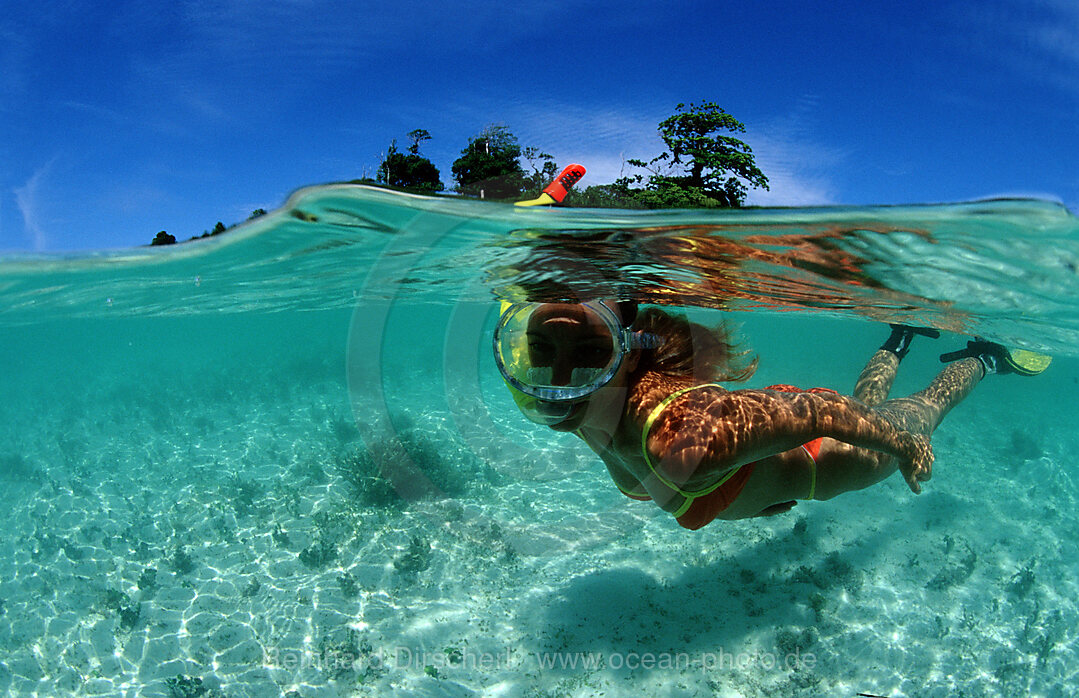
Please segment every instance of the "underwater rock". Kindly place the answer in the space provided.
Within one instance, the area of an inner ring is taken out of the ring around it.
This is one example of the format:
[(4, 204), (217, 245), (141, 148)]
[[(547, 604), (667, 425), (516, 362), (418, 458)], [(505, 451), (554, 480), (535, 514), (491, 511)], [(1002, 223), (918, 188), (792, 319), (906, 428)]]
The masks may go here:
[(334, 436), (341, 445), (346, 445), (351, 442), (356, 440), (360, 435), (355, 423), (350, 419), (336, 418), (331, 421), (330, 428)]
[(345, 541), (355, 533), (359, 527), (360, 521), (356, 512), (343, 509), (332, 508), (315, 513), (312, 517), (319, 537), (323, 540), (337, 544)]
[(500, 484), (500, 474), (474, 453), (470, 447), (453, 434), (431, 434), (414, 427), (401, 429), (391, 437), (368, 444), (368, 448), (353, 448), (337, 458), (336, 470), (352, 488), (354, 498), (367, 505), (384, 507), (397, 506), (404, 500), (423, 498), (461, 497), (474, 493), (478, 489)]
[(171, 567), (176, 573), (182, 575), (190, 573), (195, 567), (193, 559), (189, 556), (183, 546), (177, 546), (174, 550), (173, 556), (170, 560)]
[(85, 554), (82, 549), (76, 546), (75, 544), (68, 540), (64, 539), (61, 544), (64, 554), (70, 561), (75, 562), (81, 561), (85, 558)]
[(796, 657), (805, 654), (817, 641), (817, 635), (815, 629), (810, 627), (797, 632), (790, 629), (782, 629), (777, 632), (775, 640), (775, 647), (780, 656)]
[(329, 542), (320, 538), (309, 546), (299, 553), (299, 559), (306, 566), (312, 569), (321, 569), (332, 563), (337, 558), (337, 551), (336, 546)]
[(265, 488), (258, 482), (252, 479), (244, 478), (236, 475), (223, 488), (226, 497), (238, 516), (246, 516), (257, 512), (265, 497)]
[(864, 573), (842, 558), (840, 552), (832, 552), (827, 555), (821, 565), (816, 569), (802, 565), (792, 574), (791, 581), (798, 582), (808, 582), (823, 590), (839, 587), (844, 588), (849, 594), (854, 594), (862, 587)]
[(112, 588), (103, 590), (101, 600), (101, 604), (105, 609), (117, 612), (124, 606), (130, 603), (130, 598), (123, 592)]
[(185, 675), (178, 675), (174, 677), (165, 680), (166, 685), (169, 689), (169, 694), (171, 698), (197, 698), (207, 694), (208, 688), (204, 686), (201, 678), (197, 677), (189, 677)]
[(101, 606), (106, 610), (111, 611), (119, 616), (121, 630), (131, 630), (135, 628), (141, 615), (141, 604), (133, 602), (127, 594), (116, 589), (107, 589), (102, 593)]
[(1008, 593), (1020, 598), (1024, 598), (1030, 594), (1034, 587), (1036, 580), (1034, 572), (1035, 560), (1032, 559), (1016, 572), (1011, 578), (1005, 587)]
[(801, 543), (805, 543), (808, 542), (808, 523), (806, 517), (803, 516), (797, 519), (792, 529), (792, 536)]
[(31, 551), (30, 555), (32, 560), (39, 561), (52, 557), (55, 553), (61, 549), (63, 540), (51, 533), (47, 532), (43, 534), (37, 534), (34, 539), (35, 545)]
[(135, 604), (133, 605), (121, 608), (119, 613), (120, 617), (120, 623), (122, 629), (131, 630), (137, 626), (141, 613), (141, 604)]
[(240, 594), (245, 598), (252, 598), (261, 588), (261, 582), (255, 577), (253, 577), (249, 583)]
[[(324, 635), (319, 642), (319, 651), (320, 665), (329, 672), (331, 679), (339, 681), (353, 674), (359, 667), (360, 660), (369, 657), (374, 650), (368, 638), (360, 636), (359, 632), (351, 628), (347, 628), (340, 639), (335, 639), (330, 635)], [(371, 662), (362, 662), (369, 665)]]
[(335, 462), (335, 470), (344, 480), (350, 490), (350, 498), (362, 505), (382, 508), (399, 506), (403, 501), (389, 481), (383, 477), (375, 461), (366, 449), (359, 448), (350, 450), (338, 456)]
[(829, 609), (828, 597), (818, 592), (813, 592), (809, 598), (809, 604), (814, 614), (815, 623), (821, 624), (825, 618), (826, 614)]
[(345, 573), (338, 577), (338, 582), (345, 597), (349, 599), (354, 598), (358, 595), (359, 589), (355, 578), (347, 571)]
[(406, 576), (413, 576), (428, 568), (430, 563), (431, 545), (418, 536), (413, 536), (408, 549), (394, 560), (393, 565), (398, 572)]
[(1036, 440), (1024, 431), (1017, 429), (1013, 429), (1010, 436), (1010, 453), (1016, 458), (1023, 462), (1040, 458), (1045, 455), (1044, 450)]
[(942, 591), (966, 581), (972, 575), (978, 557), (969, 544), (965, 540), (959, 539), (959, 546), (963, 549), (956, 551), (956, 540), (946, 534), (943, 538), (946, 560), (944, 567), (926, 584), (927, 590)]
[(32, 463), (24, 456), (18, 453), (0, 454), (0, 479), (11, 481), (26, 481), (40, 483), (44, 481), (44, 474), (40, 467)]
[(153, 590), (157, 586), (156, 577), (157, 572), (156, 568), (151, 567), (147, 567), (141, 573), (137, 581), (137, 585), (140, 590), (147, 591)]

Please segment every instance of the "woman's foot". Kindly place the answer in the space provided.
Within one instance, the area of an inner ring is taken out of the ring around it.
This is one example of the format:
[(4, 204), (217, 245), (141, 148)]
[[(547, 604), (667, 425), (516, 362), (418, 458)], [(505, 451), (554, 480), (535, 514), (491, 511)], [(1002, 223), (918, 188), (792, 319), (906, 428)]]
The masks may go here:
[(1011, 373), (1024, 376), (1033, 376), (1042, 373), (1050, 364), (1052, 357), (1023, 349), (1009, 349), (1000, 344), (977, 338), (967, 343), (968, 348), (940, 355), (940, 360), (945, 363), (968, 357), (976, 358), (981, 362), (986, 374), (1006, 374)]
[(939, 338), (940, 334), (937, 330), (929, 328), (914, 327), (897, 324), (891, 324), (892, 333), (881, 347), (881, 349), (891, 352), (897, 356), (900, 360), (904, 358), (909, 350), (911, 342), (916, 334), (933, 338)]

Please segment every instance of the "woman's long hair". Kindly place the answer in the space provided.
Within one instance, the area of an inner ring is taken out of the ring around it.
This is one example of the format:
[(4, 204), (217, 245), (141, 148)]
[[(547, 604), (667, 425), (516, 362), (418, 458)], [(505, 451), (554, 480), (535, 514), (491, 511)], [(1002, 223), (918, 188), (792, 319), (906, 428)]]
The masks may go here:
[(686, 378), (701, 382), (739, 382), (747, 380), (756, 370), (758, 359), (751, 351), (741, 349), (724, 323), (712, 328), (688, 320), (684, 314), (673, 314), (656, 307), (648, 307), (641, 311), (631, 326), (634, 331), (646, 332), (661, 339), (660, 345), (653, 349), (645, 349), (634, 373), (653, 371), (673, 377)]

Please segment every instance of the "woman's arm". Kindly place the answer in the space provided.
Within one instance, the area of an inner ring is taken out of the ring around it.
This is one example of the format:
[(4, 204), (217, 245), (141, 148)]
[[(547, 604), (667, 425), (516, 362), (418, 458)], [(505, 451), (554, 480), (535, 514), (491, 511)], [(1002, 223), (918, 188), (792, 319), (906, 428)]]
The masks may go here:
[(879, 412), (853, 398), (832, 393), (790, 393), (767, 390), (727, 391), (718, 387), (707, 386), (682, 395), (666, 407), (653, 424), (646, 445), (660, 476), (689, 491), (703, 490), (732, 468), (792, 449), (818, 437), (830, 437), (846, 443), (890, 454), (898, 458), (903, 475), (914, 492), (921, 491), (918, 482), (930, 479), (933, 456), (928, 438), (899, 429)]

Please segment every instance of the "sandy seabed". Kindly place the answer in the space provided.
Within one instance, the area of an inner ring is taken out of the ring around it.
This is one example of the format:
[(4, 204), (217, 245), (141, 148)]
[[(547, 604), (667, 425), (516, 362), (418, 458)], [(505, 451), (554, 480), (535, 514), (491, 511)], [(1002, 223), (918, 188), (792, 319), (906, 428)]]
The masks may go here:
[[(420, 408), (397, 419), (401, 443), (363, 444), (341, 386), (326, 365), (313, 365), (292, 384), (270, 388), (253, 376), (221, 376), (202, 387), (89, 385), (32, 413), (6, 405), (0, 475), (7, 504), (0, 551), (0, 691), (16, 695), (242, 696), (855, 696), (1065, 696), (1079, 683), (1076, 481), (1068, 467), (1079, 444), (1075, 434), (1010, 424), (993, 410), (969, 411), (937, 432), (937, 474), (921, 496), (913, 496), (899, 479), (828, 502), (801, 503), (787, 516), (684, 530), (652, 505), (626, 500), (610, 483), (601, 464), (581, 446), (528, 430), (524, 439), (464, 443), (447, 416)], [(379, 475), (371, 452), (388, 462), (404, 458), (429, 476), (435, 492), (406, 503)]]

